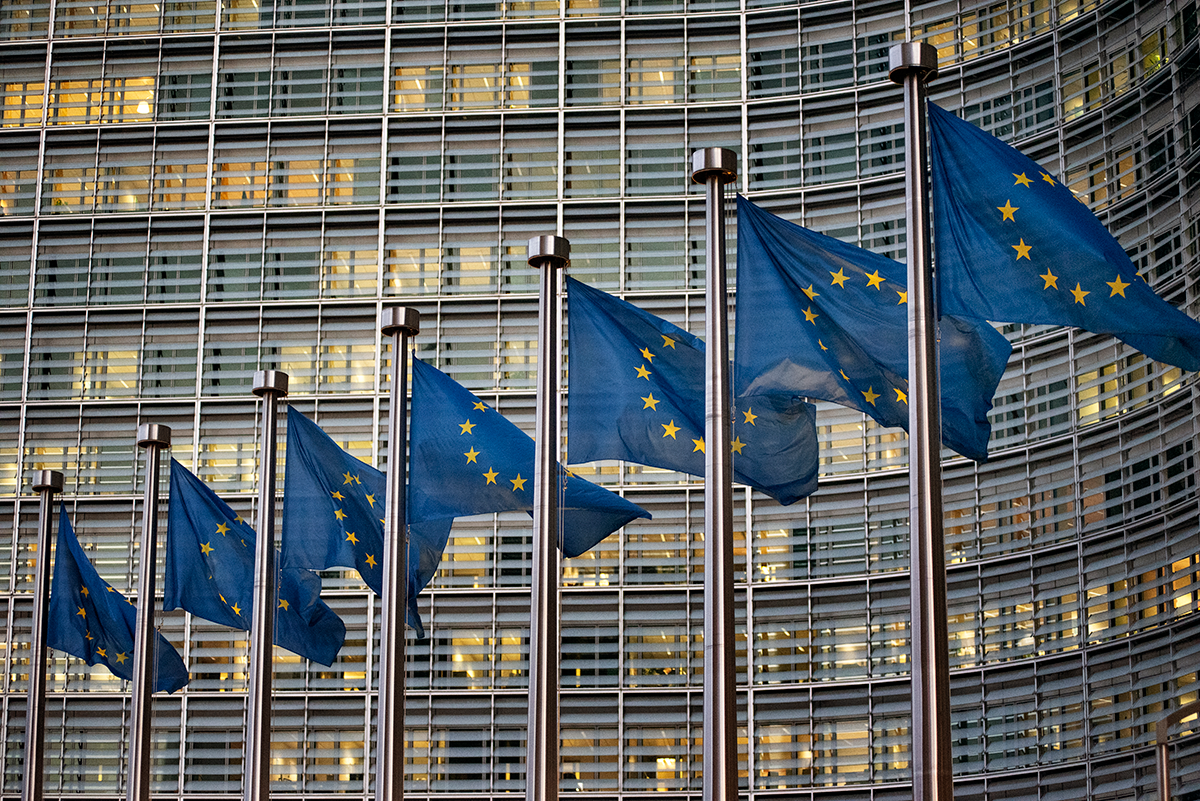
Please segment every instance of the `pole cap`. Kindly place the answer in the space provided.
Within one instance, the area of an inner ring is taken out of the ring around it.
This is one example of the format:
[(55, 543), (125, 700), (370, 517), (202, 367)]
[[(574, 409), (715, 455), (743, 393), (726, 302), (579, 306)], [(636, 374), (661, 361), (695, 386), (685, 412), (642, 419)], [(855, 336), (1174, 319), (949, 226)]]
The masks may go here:
[(164, 447), (171, 447), (171, 428), (164, 424), (140, 424), (137, 430), (138, 446), (145, 448), (153, 446)]
[(891, 47), (889, 51), (889, 78), (893, 83), (902, 84), (909, 73), (915, 73), (921, 81), (928, 82), (938, 75), (938, 56), (936, 48), (925, 42), (904, 42)]
[(411, 336), (420, 332), (420, 312), (412, 307), (390, 307), (384, 309), (381, 318), (381, 330), (384, 335), (389, 336), (399, 333)]
[(275, 393), (285, 397), (288, 393), (288, 373), (276, 370), (261, 370), (255, 372), (252, 393), (257, 396), (261, 397), (268, 393)]
[(527, 261), (530, 266), (539, 267), (562, 268), (569, 264), (570, 248), (570, 243), (568, 239), (554, 235), (543, 235), (530, 238), (528, 242), (528, 256)]
[(724, 148), (713, 147), (700, 149), (693, 152), (691, 161), (692, 173), (692, 180), (696, 183), (704, 184), (711, 176), (716, 176), (721, 184), (732, 182), (737, 177), (737, 155), (734, 151)]
[(33, 490), (40, 492), (61, 493), (63, 488), (63, 475), (60, 471), (50, 470), (40, 470), (34, 479), (33, 484)]

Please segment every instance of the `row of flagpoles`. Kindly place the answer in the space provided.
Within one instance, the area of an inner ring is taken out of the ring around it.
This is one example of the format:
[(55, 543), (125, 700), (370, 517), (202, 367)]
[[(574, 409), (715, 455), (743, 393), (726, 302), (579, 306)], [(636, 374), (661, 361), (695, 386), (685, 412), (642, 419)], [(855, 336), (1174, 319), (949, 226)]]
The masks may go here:
[[(576, 557), (646, 510), (564, 471), (560, 457), (560, 296), (568, 298), (570, 462), (618, 459), (705, 476), (703, 800), (732, 801), (737, 797), (732, 521), (732, 482), (737, 479), (789, 505), (817, 489), (814, 397), (839, 403), (909, 431), (913, 801), (950, 801), (952, 791), (940, 444), (980, 461), (987, 457), (988, 411), (1011, 347), (987, 320), (1073, 325), (1116, 335), (1154, 358), (1188, 369), (1200, 368), (1200, 325), (1153, 295), (1116, 241), (1064, 186), (1012, 148), (925, 101), (925, 86), (938, 69), (935, 49), (909, 42), (892, 48), (890, 78), (905, 87), (908, 280), (897, 278), (895, 261), (790, 224), (739, 198), (736, 372), (730, 382), (724, 187), (736, 177), (736, 154), (718, 147), (693, 153), (692, 179), (706, 186), (706, 340), (571, 278), (562, 280), (570, 243), (557, 235), (530, 239), (528, 262), (540, 271), (535, 440), (437, 369), (413, 357), (409, 414), (409, 346), (421, 323), (413, 309), (386, 308), (380, 328), (392, 341), (387, 473), (354, 459), (295, 408), (289, 408), (280, 565), (274, 536), (278, 406), (289, 390), (286, 373), (257, 372), (252, 391), (262, 399), (257, 526), (253, 528), (173, 459), (163, 609), (178, 608), (250, 633), (245, 800), (265, 801), (269, 794), (273, 643), (329, 665), (345, 637), (345, 624), (321, 602), (318, 570), (352, 567), (383, 601), (376, 753), (376, 798), (403, 799), (405, 621), (425, 636), (414, 598), (434, 575), (455, 516), (526, 509), (534, 515), (526, 801), (556, 801), (558, 793), (559, 553)], [(128, 800), (149, 799), (151, 692), (187, 684), (183, 660), (154, 628), (155, 566), (161, 450), (171, 447), (168, 427), (144, 424), (137, 434), (146, 459), (138, 609), (97, 576), (61, 511), (53, 591), (47, 602), (52, 496), (62, 490), (62, 474), (44, 470), (33, 484), (41, 496), (24, 801), (41, 801), (46, 650), (49, 644), (133, 679)], [(934, 304), (926, 135), (932, 135), (940, 298)], [(89, 619), (121, 631), (100, 643)]]

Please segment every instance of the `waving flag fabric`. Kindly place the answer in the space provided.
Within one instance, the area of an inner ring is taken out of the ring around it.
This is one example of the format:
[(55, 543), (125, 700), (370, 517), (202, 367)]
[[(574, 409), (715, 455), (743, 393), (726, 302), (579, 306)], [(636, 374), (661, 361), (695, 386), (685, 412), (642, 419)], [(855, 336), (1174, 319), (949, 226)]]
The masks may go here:
[[(181, 608), (214, 623), (245, 631), (251, 629), (256, 532), (214, 492), (173, 458), (170, 467), (170, 497), (165, 565), (164, 609)], [(274, 643), (323, 665), (332, 665), (345, 639), (346, 627), (339, 617), (320, 599), (320, 577), (305, 569), (290, 568), (277, 571)]]
[(1154, 359), (1189, 370), (1200, 370), (1200, 324), (1158, 297), (1139, 275), (1125, 251), (1085, 205), (1047, 171), (1015, 149), (935, 105), (929, 104), (935, 243), (942, 308), (948, 313), (1002, 322), (1068, 325), (1115, 336)]
[[(905, 265), (812, 231), (772, 215), (739, 196), (735, 385), (735, 394), (797, 393), (859, 409), (886, 426), (908, 427), (907, 290)], [(977, 461), (986, 461), (990, 426), (987, 415), (1012, 346), (985, 321), (945, 316), (939, 324), (941, 383), (942, 439), (947, 446)]]
[[(287, 441), (281, 546), (281, 564), (286, 568), (326, 569), (332, 567), (355, 568), (374, 593), (382, 595), (383, 528), (386, 475), (342, 450), (322, 429), (293, 407), (288, 408)], [(436, 569), (448, 536), (450, 521), (409, 526), (409, 580), (408, 623), (424, 638), (424, 630), (417, 608), (416, 597), (432, 577), (432, 570), (423, 578), (417, 567), (431, 562)]]
[[(672, 324), (633, 305), (568, 277), (569, 344), (568, 440), (569, 462), (576, 463), (615, 458), (701, 476), (705, 475), (705, 342)], [(814, 407), (794, 395), (778, 394), (734, 398), (732, 440), (734, 480), (760, 489), (787, 505), (816, 490), (818, 465)]]
[[(100, 577), (79, 544), (63, 505), (61, 509), (48, 618), (48, 645), (82, 659), (90, 665), (103, 664), (115, 675), (126, 680), (133, 680), (133, 661), (136, 624), (136, 609), (133, 603)], [(156, 633), (154, 653), (156, 668), (154, 691), (174, 692), (188, 683), (188, 671), (177, 651), (161, 634)]]
[[(490, 512), (532, 509), (534, 470), (534, 442), (527, 434), (442, 372), (420, 360), (414, 358), (410, 437), (411, 468), (409, 514), (414, 521), (438, 520)], [(566, 486), (559, 505), (563, 520), (563, 553), (569, 557), (578, 556), (633, 519), (650, 516), (646, 511), (615, 494), (563, 471)]]

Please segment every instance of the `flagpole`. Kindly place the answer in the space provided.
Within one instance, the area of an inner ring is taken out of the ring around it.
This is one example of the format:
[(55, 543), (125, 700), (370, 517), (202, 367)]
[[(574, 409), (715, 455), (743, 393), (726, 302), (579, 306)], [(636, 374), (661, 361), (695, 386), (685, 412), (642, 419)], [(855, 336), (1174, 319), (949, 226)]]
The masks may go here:
[(737, 179), (737, 154), (724, 148), (703, 148), (692, 153), (692, 180), (706, 185), (706, 225), (705, 510), (704, 617), (703, 774), (702, 801), (737, 801), (737, 752), (734, 605), (732, 482), (727, 283), (723, 185)]
[(406, 519), (407, 455), (407, 371), (409, 339), (419, 332), (420, 315), (416, 309), (393, 307), (382, 310), (381, 330), (383, 335), (392, 337), (392, 355), (382, 579), (382, 611), (377, 723), (376, 799), (380, 801), (402, 801), (404, 794), (404, 762), (405, 670), (406, 653), (405, 626), (408, 603), (408, 539)]
[(59, 471), (41, 470), (33, 484), (33, 488), (40, 496), (38, 537), (28, 695), (22, 801), (42, 801), (44, 788), (46, 657), (48, 622), (47, 612), (50, 584), (50, 546), (53, 524), (53, 494), (63, 492), (63, 475)]
[(150, 801), (151, 740), (152, 722), (151, 717), (155, 675), (154, 654), (155, 631), (154, 622), (160, 462), (161, 452), (171, 445), (171, 428), (158, 424), (141, 424), (137, 431), (137, 445), (146, 449), (142, 526), (141, 554), (133, 663), (133, 688), (131, 708), (130, 754), (128, 768), (127, 801)]
[(288, 373), (274, 370), (256, 371), (252, 393), (262, 398), (256, 547), (251, 628), (245, 770), (244, 801), (266, 801), (269, 797), (271, 730), (270, 696), (272, 691), (275, 600), (275, 540), (274, 536), (278, 401), (288, 394)]
[(913, 801), (950, 801), (953, 797), (951, 756), (945, 554), (942, 499), (940, 399), (928, 207), (926, 84), (937, 75), (937, 49), (926, 43), (907, 42), (892, 47), (889, 53), (889, 78), (905, 87), (906, 205), (908, 254), (910, 529), (910, 582), (912, 675)]
[(570, 243), (563, 237), (547, 235), (530, 238), (528, 245), (528, 264), (541, 270), (540, 277), (535, 439), (534, 513), (534, 540), (531, 585), (530, 668), (526, 778), (526, 801), (557, 801), (559, 786), (559, 623), (558, 619), (559, 541), (558, 503), (560, 346), (559, 311), (560, 270), (569, 263)]

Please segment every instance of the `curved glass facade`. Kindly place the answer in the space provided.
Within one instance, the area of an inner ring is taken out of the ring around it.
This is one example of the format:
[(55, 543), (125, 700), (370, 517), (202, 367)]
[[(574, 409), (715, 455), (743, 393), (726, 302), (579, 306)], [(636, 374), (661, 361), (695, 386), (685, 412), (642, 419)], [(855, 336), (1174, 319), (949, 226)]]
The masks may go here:
[[(935, 44), (942, 64), (931, 98), (1012, 143), (1059, 175), (1106, 223), (1159, 294), (1200, 316), (1200, 26), (1195, 0), (871, 0), (446, 0), (3, 0), (0, 24), (0, 517), (14, 523), (0, 578), (4, 799), (20, 794), (37, 506), (28, 486), (33, 470), (62, 469), (77, 532), (102, 577), (123, 591), (135, 586), (139, 507), (134, 430), (141, 421), (171, 425), (174, 455), (244, 513), (252, 507), (257, 453), (252, 371), (275, 367), (291, 374), (291, 401), (358, 457), (380, 464), (387, 385), (377, 323), (380, 306), (404, 302), (423, 314), (417, 351), (531, 431), (538, 286), (524, 255), (529, 236), (559, 231), (572, 241), (571, 274), (703, 334), (703, 191), (689, 182), (687, 158), (694, 147), (727, 146), (740, 154), (738, 189), (772, 212), (891, 257), (904, 259), (903, 100), (886, 76), (888, 47), (909, 37)], [(1200, 384), (1108, 337), (1042, 326), (1006, 326), (1015, 350), (995, 400), (991, 462), (981, 467), (946, 452), (945, 479), (956, 799), (1151, 799), (1154, 722), (1200, 693), (1200, 496), (1197, 491)], [(845, 408), (820, 403), (821, 490), (789, 508), (741, 488), (737, 497), (739, 741), (742, 791), (760, 799), (896, 801), (911, 798), (906, 437)], [(577, 469), (653, 512), (564, 566), (562, 605), (562, 791), (591, 798), (700, 796), (703, 513), (700, 483), (680, 474), (609, 461)], [(485, 798), (524, 791), (531, 528), (525, 514), (463, 519), (421, 604), (431, 639), (409, 644), (408, 789), (414, 797)], [(272, 762), (276, 798), (371, 797), (372, 676), (377, 667), (378, 609), (356, 573), (326, 572), (326, 598), (348, 625), (347, 645), (331, 669), (277, 651)], [(155, 793), (168, 798), (237, 797), (241, 784), (247, 637), (174, 611), (159, 618), (193, 671), (185, 692), (155, 698)], [(49, 687), (47, 793), (52, 796), (123, 798), (129, 689), (106, 671), (54, 653)], [(1180, 788), (1200, 785), (1200, 738), (1187, 723), (1173, 752)]]

